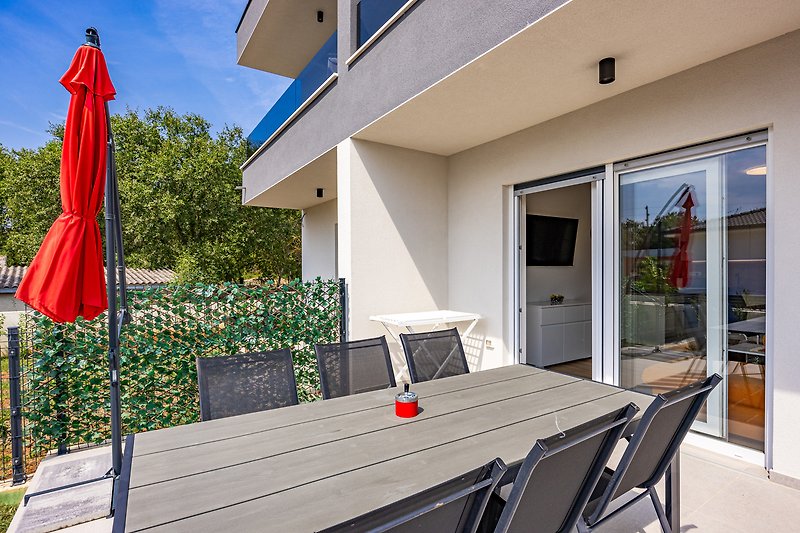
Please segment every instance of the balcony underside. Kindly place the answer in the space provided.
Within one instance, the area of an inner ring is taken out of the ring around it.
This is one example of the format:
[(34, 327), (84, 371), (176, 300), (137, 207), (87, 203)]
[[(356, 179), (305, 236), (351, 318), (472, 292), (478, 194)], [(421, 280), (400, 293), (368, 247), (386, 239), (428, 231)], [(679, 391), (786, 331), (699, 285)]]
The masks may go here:
[[(337, 194), (337, 160), (336, 149), (333, 148), (266, 190), (246, 202), (247, 206), (277, 207), (295, 209), (307, 209), (336, 198)], [(323, 197), (317, 197), (317, 188), (323, 189)]]
[[(337, 26), (337, 0), (251, 0), (244, 14), (237, 32), (237, 64), (289, 77), (294, 79), (335, 30)], [(317, 22), (317, 13), (323, 10), (323, 23)]]
[[(573, 0), (432, 87), (383, 116), (356, 134), (356, 138), (444, 155), (450, 155), (510, 134), (676, 73), (800, 28), (800, 3), (796, 0), (767, 0), (760, 2), (744, 0), (675, 0), (668, 2), (657, 0)], [(598, 85), (597, 61), (608, 56), (617, 57), (616, 82), (610, 85)], [(587, 123), (575, 127), (593, 127)], [(566, 138), (553, 142), (570, 142)]]
[[(572, 0), (459, 69), (353, 133), (352, 137), (447, 156), (497, 139), (800, 28), (800, 3), (795, 0), (765, 0), (759, 3), (746, 0), (675, 0), (666, 3), (659, 0)], [(264, 175), (273, 164), (271, 151), (265, 151), (258, 162), (245, 170), (247, 205), (291, 206), (277, 203), (294, 184), (307, 189), (306, 180), (295, 179), (297, 172)], [(609, 85), (598, 85), (597, 62), (607, 56), (617, 57), (616, 81)], [(357, 99), (345, 82), (338, 84), (336, 98), (318, 100), (319, 109)], [(331, 137), (323, 150), (330, 150), (344, 139)], [(290, 151), (280, 138), (276, 155)], [(370, 63), (355, 63), (352, 74)], [(593, 128), (591, 123), (574, 124), (576, 128)], [(569, 143), (569, 138), (551, 139), (553, 143)], [(302, 137), (294, 136), (292, 147), (297, 144)], [(303, 116), (290, 129), (302, 125)], [(319, 127), (312, 134), (324, 136)], [(297, 204), (293, 205), (306, 208), (314, 204)], [(395, 83), (402, 84), (404, 79), (399, 76)], [(376, 47), (388, 44), (379, 40)]]

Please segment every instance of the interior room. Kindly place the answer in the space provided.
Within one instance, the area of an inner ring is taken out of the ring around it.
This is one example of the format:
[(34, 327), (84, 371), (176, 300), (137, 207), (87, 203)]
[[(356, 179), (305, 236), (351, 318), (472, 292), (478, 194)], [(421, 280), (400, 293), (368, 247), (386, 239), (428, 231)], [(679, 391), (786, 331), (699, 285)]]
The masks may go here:
[(525, 246), (526, 300), (527, 304), (526, 333), (527, 361), (537, 366), (587, 379), (592, 378), (592, 309), (591, 182), (526, 194)]

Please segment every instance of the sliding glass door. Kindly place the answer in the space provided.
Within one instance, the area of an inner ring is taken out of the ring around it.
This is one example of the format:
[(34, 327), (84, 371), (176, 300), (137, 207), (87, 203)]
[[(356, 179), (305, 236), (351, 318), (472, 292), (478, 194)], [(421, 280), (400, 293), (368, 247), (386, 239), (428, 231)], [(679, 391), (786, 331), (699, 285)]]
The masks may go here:
[(694, 429), (763, 450), (766, 298), (766, 146), (751, 146), (670, 164), (652, 164), (619, 172), (619, 303), (619, 385), (655, 394), (676, 388), (717, 373), (726, 378), (709, 399)]

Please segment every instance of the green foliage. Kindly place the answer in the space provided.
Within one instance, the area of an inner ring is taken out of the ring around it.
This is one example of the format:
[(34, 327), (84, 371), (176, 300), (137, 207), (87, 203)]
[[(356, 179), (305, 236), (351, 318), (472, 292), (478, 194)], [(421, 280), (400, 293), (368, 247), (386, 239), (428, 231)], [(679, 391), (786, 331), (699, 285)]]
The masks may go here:
[(669, 282), (670, 269), (670, 265), (660, 264), (656, 258), (652, 257), (647, 257), (638, 262), (637, 275), (632, 282), (633, 289), (638, 292), (652, 295), (657, 294), (672, 294), (677, 293), (677, 288)]
[[(338, 282), (318, 280), (314, 282), (295, 281), (280, 285), (272, 283), (251, 287), (227, 283), (219, 285), (176, 285), (129, 293), (129, 302), (134, 320), (122, 330), (120, 356), (123, 433), (140, 432), (199, 421), (195, 358), (291, 347), (300, 399), (307, 402), (319, 397), (319, 382), (313, 345), (338, 341), (341, 313)], [(41, 454), (63, 442), (71, 445), (102, 442), (110, 437), (108, 395), (106, 319), (104, 315), (90, 322), (80, 321), (74, 324), (55, 324), (40, 314), (28, 315), (23, 343), (23, 362), (27, 362), (24, 395), (26, 431), (33, 455)]]
[(9, 264), (27, 264), (32, 259), (51, 225), (61, 212), (59, 192), (59, 174), (61, 151), (61, 140), (55, 137), (37, 150), (22, 149), (11, 152), (0, 148), (0, 199), (5, 220), (0, 226), (0, 244)]
[(0, 492), (0, 531), (5, 532), (9, 526), (18, 507), (27, 489), (23, 488), (7, 490)]
[[(130, 110), (123, 114), (112, 116), (127, 262), (130, 267), (175, 269), (181, 282), (215, 283), (225, 281), (240, 281), (250, 277), (279, 280), (293, 279), (300, 274), (300, 213), (293, 210), (248, 208), (241, 205), (241, 193), (235, 188), (242, 183), (240, 167), (247, 155), (247, 142), (239, 127), (225, 128), (215, 137), (207, 120), (195, 114), (178, 115), (171, 109), (159, 107), (140, 113)], [(0, 150), (0, 205), (4, 206), (5, 224), (0, 224), (0, 253), (6, 253), (10, 264), (25, 264), (30, 262), (54, 219), (60, 214), (59, 173), (63, 127), (52, 128), (53, 139), (36, 150)]]

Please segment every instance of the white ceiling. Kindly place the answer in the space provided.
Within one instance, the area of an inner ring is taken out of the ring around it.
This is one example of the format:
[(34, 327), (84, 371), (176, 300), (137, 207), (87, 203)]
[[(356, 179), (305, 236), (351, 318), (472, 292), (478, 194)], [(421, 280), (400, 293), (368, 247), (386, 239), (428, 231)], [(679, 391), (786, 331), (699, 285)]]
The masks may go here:
[[(265, 191), (261, 192), (254, 198), (245, 200), (245, 206), (278, 207), (296, 209), (307, 209), (336, 198), (337, 194), (337, 164), (336, 147), (327, 152)], [(316, 198), (316, 188), (324, 188), (323, 198)]]
[[(241, 26), (237, 34), (238, 64), (292, 78), (296, 78), (299, 73), (337, 28), (337, 0), (253, 0), (248, 8)], [(318, 10), (324, 11), (323, 23), (316, 22)]]
[[(572, 0), (562, 7), (368, 126), (354, 137), (443, 155), (450, 155), (532, 126), (588, 105), (797, 29), (800, 25), (800, 0)], [(597, 62), (608, 55), (617, 58), (617, 81), (601, 87), (597, 80)]]

